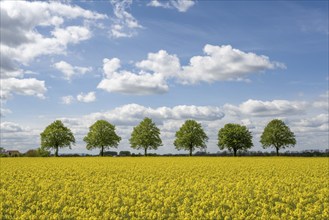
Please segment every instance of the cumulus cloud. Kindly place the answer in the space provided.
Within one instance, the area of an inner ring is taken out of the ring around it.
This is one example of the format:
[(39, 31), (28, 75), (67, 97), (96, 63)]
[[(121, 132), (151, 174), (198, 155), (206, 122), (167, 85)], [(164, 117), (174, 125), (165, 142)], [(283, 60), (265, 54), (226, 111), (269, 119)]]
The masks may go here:
[(109, 59), (105, 58), (104, 60), (103, 58), (103, 70), (106, 77), (110, 77), (121, 67), (120, 60), (117, 58)]
[(77, 94), (77, 99), (79, 102), (83, 102), (88, 103), (93, 102), (97, 99), (96, 98), (95, 92), (90, 92), (86, 94), (82, 93), (81, 92), (78, 96)]
[[(69, 44), (76, 44), (91, 37), (91, 32), (88, 27), (83, 24), (68, 27), (65, 20), (82, 19), (81, 24), (84, 21), (94, 21), (107, 18), (108, 16), (74, 6), (54, 1), (49, 2), (35, 1), (3, 1), (0, 6), (1, 24), (0, 28), (1, 36), (0, 48), (1, 58), (1, 66), (0, 71), (2, 79), (6, 80), (5, 89), (0, 96), (3, 98), (15, 93), (16, 94), (31, 95), (41, 97), (46, 90), (43, 82), (36, 79), (23, 79), (25, 72), (23, 68), (38, 57), (44, 55), (61, 54), (65, 54)], [(40, 28), (44, 29), (42, 33), (40, 32)], [(44, 30), (50, 30), (46, 34)], [(15, 81), (17, 85), (11, 83)], [(9, 85), (6, 85), (8, 81)]]
[(238, 114), (236, 115), (242, 114), (250, 116), (260, 117), (275, 116), (281, 116), (299, 114), (303, 113), (308, 104), (306, 102), (302, 102), (283, 100), (264, 101), (256, 100), (249, 99), (238, 106), (227, 104), (224, 105), (224, 109), (232, 114)]
[(3, 122), (0, 124), (1, 132), (2, 133), (6, 133), (21, 132), (25, 130), (23, 127), (16, 123), (10, 122)]
[(88, 72), (92, 71), (92, 67), (87, 67), (73, 66), (70, 64), (64, 61), (61, 61), (54, 64), (54, 67), (63, 73), (64, 77), (64, 79), (69, 80), (71, 80), (72, 77), (76, 75), (82, 75)]
[(13, 93), (21, 95), (31, 96), (35, 96), (42, 99), (45, 98), (44, 94), (46, 93), (47, 89), (45, 86), (45, 82), (43, 81), (38, 80), (34, 78), (21, 79), (13, 78), (10, 78), (6, 79), (1, 79), (1, 98), (2, 100), (6, 100), (11, 97)]
[(137, 34), (136, 30), (142, 28), (142, 27), (138, 22), (133, 16), (132, 14), (127, 11), (132, 3), (132, 0), (111, 0), (111, 3), (113, 7), (113, 10), (115, 18), (113, 18), (113, 23), (111, 26), (110, 35), (114, 38), (132, 37), (133, 36)]
[(229, 45), (217, 46), (206, 44), (203, 50), (204, 50), (205, 56), (195, 56), (191, 58), (188, 66), (184, 66), (180, 78), (184, 84), (191, 84), (203, 81), (204, 82), (209, 82), (233, 80), (238, 81), (243, 80), (250, 74), (255, 73), (262, 72), (269, 69), (280, 68), (285, 68), (284, 64), (276, 62), (272, 62), (267, 56), (261, 55), (257, 55), (253, 53), (247, 53), (237, 49), (231, 48), (233, 47)]
[[(89, 39), (91, 37), (91, 33), (86, 27), (74, 26), (70, 26), (65, 28), (55, 28), (51, 33), (52, 37), (45, 37), (34, 30), (32, 30), (36, 27), (31, 27), (31, 29), (24, 32), (27, 37), (32, 39), (26, 42), (17, 42), (17, 45), (13, 46), (9, 44), (5, 44), (5, 42), (1, 42), (1, 74), (1, 78), (18, 77), (23, 77), (23, 70), (19, 66), (20, 63), (26, 65), (37, 57), (43, 55), (60, 54), (65, 53), (68, 44), (72, 43), (77, 43), (81, 41)], [(9, 24), (4, 24), (5, 26)], [(12, 27), (8, 27), (9, 29)]]
[(206, 120), (214, 120), (223, 119), (224, 115), (223, 111), (219, 107), (209, 106), (191, 106), (181, 105), (170, 108), (168, 107), (151, 108), (135, 104), (129, 104), (114, 109), (110, 111), (101, 113), (94, 113), (85, 117), (95, 120), (106, 119), (116, 124), (133, 124), (141, 120), (145, 117), (149, 117), (159, 122), (163, 122), (165, 120), (183, 120), (187, 119)]
[(149, 53), (147, 59), (136, 63), (136, 67), (137, 67), (143, 70), (149, 71), (163, 75), (165, 77), (175, 77), (176, 74), (180, 72), (181, 68), (180, 66), (180, 62), (177, 56), (168, 54), (166, 50), (161, 50), (156, 53)]
[(149, 53), (146, 59), (135, 63), (136, 68), (141, 69), (137, 73), (127, 70), (119, 70), (121, 67), (119, 58), (114, 58), (110, 59), (106, 58), (103, 61), (104, 78), (97, 87), (110, 92), (117, 92), (127, 94), (145, 95), (166, 93), (169, 89), (168, 80), (173, 79), (182, 84), (193, 84), (201, 82), (210, 82), (233, 80), (245, 80), (248, 75), (271, 69), (280, 68), (285, 68), (284, 64), (272, 61), (268, 57), (261, 55), (257, 55), (253, 53), (247, 53), (233, 48), (229, 45), (219, 46), (205, 45), (204, 50), (206, 56), (193, 56), (190, 60), (190, 65), (182, 66), (178, 57), (174, 54), (170, 54), (164, 50), (160, 50), (155, 53)]
[(96, 96), (95, 92), (90, 92), (85, 94), (85, 93), (82, 92), (75, 97), (71, 95), (61, 97), (61, 103), (67, 105), (69, 105), (76, 101), (81, 102), (88, 103), (96, 101)]
[(329, 130), (329, 115), (327, 114), (322, 114), (309, 118), (304, 118), (296, 120), (293, 120), (291, 123), (294, 128), (293, 129), (297, 132), (328, 132)]
[(8, 150), (11, 149), (19, 150), (22, 152), (29, 150), (27, 149), (36, 148), (40, 143), (40, 130), (34, 129), (32, 129), (28, 127), (23, 126), (14, 122), (4, 121), (5, 122), (1, 122), (0, 127), (1, 143), (1, 147), (2, 147)]
[(65, 28), (55, 28), (54, 32), (53, 30), (52, 33), (52, 34), (57, 40), (60, 45), (66, 45), (69, 43), (76, 44), (82, 41), (89, 39), (91, 36), (91, 32), (87, 27), (79, 26), (69, 26)]
[(151, 0), (148, 4), (148, 6), (156, 7), (169, 8), (174, 8), (178, 10), (180, 12), (185, 12), (195, 4), (195, 1), (191, 0), (173, 0), (167, 1)]
[(142, 95), (159, 94), (164, 93), (168, 91), (168, 86), (162, 74), (152, 74), (144, 72), (136, 73), (138, 74), (127, 71), (117, 71), (120, 67), (120, 60), (116, 58), (111, 59), (103, 59), (103, 67), (105, 78), (98, 84), (97, 88), (105, 90), (109, 92), (116, 92), (126, 94)]
[(136, 74), (126, 71), (121, 72), (113, 74), (112, 78), (104, 79), (98, 84), (97, 88), (105, 90), (109, 92), (115, 92), (124, 94), (139, 95), (143, 95), (160, 94), (164, 93), (168, 91), (168, 86), (161, 75), (158, 74), (156, 75), (145, 73)]
[[(80, 41), (90, 38), (91, 34), (88, 28), (83, 26), (74, 26), (62, 27), (64, 24), (64, 18), (69, 19), (74, 19), (79, 18), (95, 20), (106, 18), (106, 15), (104, 15), (83, 9), (77, 6), (73, 6), (56, 2), (41, 2), (11, 1), (6, 1), (1, 3), (1, 52), (10, 55), (16, 54), (15, 59), (22, 62), (27, 62), (40, 55), (54, 53), (62, 53), (68, 43), (77, 43)], [(51, 32), (52, 37), (47, 37), (40, 34), (37, 28), (46, 26), (53, 27)]]

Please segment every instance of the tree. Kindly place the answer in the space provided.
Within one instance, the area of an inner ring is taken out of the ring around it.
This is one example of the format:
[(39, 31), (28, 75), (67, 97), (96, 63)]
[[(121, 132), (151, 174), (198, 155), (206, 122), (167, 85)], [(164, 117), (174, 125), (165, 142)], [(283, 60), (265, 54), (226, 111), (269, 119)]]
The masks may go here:
[(121, 137), (118, 136), (115, 131), (115, 126), (108, 122), (104, 120), (98, 120), (90, 127), (87, 136), (85, 136), (83, 140), (87, 143), (86, 149), (90, 150), (96, 148), (100, 148), (100, 155), (103, 156), (104, 154), (104, 149), (108, 149), (112, 147), (116, 148), (121, 140)]
[(194, 120), (186, 120), (184, 124), (181, 127), (176, 133), (175, 136), (176, 138), (174, 142), (176, 149), (181, 150), (189, 150), (189, 155), (192, 156), (192, 152), (197, 148), (203, 149), (206, 148), (206, 143), (208, 140), (208, 138), (203, 129), (201, 125)]
[(119, 156), (131, 156), (131, 152), (129, 151), (120, 151), (119, 154)]
[(6, 150), (2, 147), (0, 147), (0, 154), (2, 154), (6, 152)]
[(260, 141), (263, 146), (264, 149), (273, 146), (275, 147), (277, 156), (279, 155), (279, 149), (283, 149), (287, 147), (291, 147), (295, 146), (296, 142), (295, 135), (283, 121), (278, 119), (275, 119), (268, 123), (263, 132), (261, 136), (261, 140)]
[(69, 128), (65, 127), (61, 121), (57, 120), (53, 122), (53, 123), (46, 127), (44, 131), (40, 134), (41, 136), (41, 147), (44, 149), (55, 149), (55, 155), (57, 158), (59, 148), (69, 147), (71, 150), (71, 144), (75, 144), (75, 139), (73, 134)]
[(49, 157), (50, 155), (50, 151), (48, 151), (42, 148), (39, 148), (35, 149), (31, 149), (27, 151), (24, 155), (28, 157)]
[(225, 148), (234, 153), (234, 156), (236, 156), (238, 150), (245, 150), (250, 148), (253, 146), (251, 133), (247, 128), (246, 126), (241, 126), (243, 125), (228, 123), (230, 124), (226, 124), (223, 128), (219, 129), (218, 134), (218, 145), (221, 150), (225, 149)]
[(28, 157), (38, 157), (38, 154), (36, 149), (31, 149), (27, 151), (24, 155)]
[(157, 128), (154, 122), (149, 118), (144, 118), (144, 120), (140, 122), (139, 126), (134, 127), (130, 140), (129, 139), (132, 148), (137, 149), (144, 149), (144, 155), (147, 156), (147, 151), (148, 149), (152, 149), (156, 150), (160, 146), (162, 146), (162, 141), (160, 137), (160, 132), (159, 128)]
[(37, 150), (37, 155), (40, 157), (49, 157), (50, 155), (50, 151), (48, 151), (45, 149), (41, 147), (42, 148), (37, 148), (36, 152)]

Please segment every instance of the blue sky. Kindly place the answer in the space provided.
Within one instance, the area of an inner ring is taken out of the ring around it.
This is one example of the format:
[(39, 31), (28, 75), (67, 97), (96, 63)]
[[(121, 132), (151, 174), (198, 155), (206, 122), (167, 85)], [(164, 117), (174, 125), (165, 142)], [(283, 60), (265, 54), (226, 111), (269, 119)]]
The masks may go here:
[(154, 1), (129, 0), (123, 1), (99, 1), (57, 1), (47, 2), (1, 1), (1, 146), (7, 149), (17, 149), (23, 152), (40, 146), (39, 134), (45, 127), (58, 118), (75, 133), (77, 144), (70, 150), (64, 148), (61, 152), (97, 153), (97, 151), (87, 151), (82, 140), (88, 131), (88, 127), (98, 119), (105, 119), (116, 125), (117, 132), (123, 138), (117, 150), (131, 150), (128, 142), (132, 129), (145, 117), (151, 117), (161, 129), (164, 146), (160, 147), (156, 153), (176, 153), (173, 144), (175, 133), (186, 119), (194, 119), (201, 123), (209, 137), (208, 151), (217, 152), (217, 131), (227, 123), (239, 123), (247, 126), (253, 134), (254, 150), (262, 150), (259, 138), (266, 124), (275, 117), (285, 121), (297, 137), (297, 144), (294, 150), (317, 149), (328, 149), (328, 1), (190, 1), (184, 0)]

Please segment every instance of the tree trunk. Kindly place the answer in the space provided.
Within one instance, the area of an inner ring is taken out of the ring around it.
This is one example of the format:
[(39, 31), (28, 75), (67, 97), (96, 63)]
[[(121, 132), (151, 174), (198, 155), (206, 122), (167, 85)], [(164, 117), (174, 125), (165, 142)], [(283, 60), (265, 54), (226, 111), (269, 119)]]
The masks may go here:
[(147, 156), (147, 148), (144, 148), (144, 156)]
[(276, 147), (276, 155), (279, 156), (279, 149), (280, 148)]
[(189, 156), (192, 156), (192, 147), (190, 147), (190, 151)]
[(100, 153), (103, 158), (104, 152), (104, 148), (105, 147), (101, 146), (101, 152)]
[(236, 157), (237, 153), (237, 149), (233, 149), (234, 157)]
[(58, 157), (58, 147), (55, 147), (55, 157)]

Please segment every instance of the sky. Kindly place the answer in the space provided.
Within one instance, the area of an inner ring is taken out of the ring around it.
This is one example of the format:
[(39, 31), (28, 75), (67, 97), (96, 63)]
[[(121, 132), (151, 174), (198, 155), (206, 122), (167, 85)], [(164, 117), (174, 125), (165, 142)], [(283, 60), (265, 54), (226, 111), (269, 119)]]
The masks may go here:
[(145, 117), (150, 117), (160, 129), (163, 146), (148, 152), (161, 154), (170, 153), (188, 153), (184, 151), (177, 151), (174, 146), (175, 133), (187, 119), (193, 119), (202, 125), (209, 138), (206, 151), (214, 153), (219, 151), (217, 138), (218, 130), (228, 123), (237, 123), (246, 126), (253, 134), (253, 151), (264, 150), (258, 141), (266, 125), (273, 119), (282, 119), (296, 135), (297, 145), (286, 150), (300, 151), (313, 149), (328, 150), (329, 140), (328, 101), (329, 97), (328, 54), (328, 1), (255, 1), (121, 0), (81, 1), (66, 0), (62, 1), (0, 1), (1, 18), (1, 148), (23, 152), (40, 147), (40, 133), (55, 120), (61, 120), (75, 134), (76, 144), (70, 149), (60, 149), (60, 153), (81, 153), (98, 154), (98, 150), (87, 151), (83, 139), (92, 124), (101, 118), (115, 125), (117, 134), (123, 138), (116, 151), (128, 150), (135, 153), (143, 151), (130, 149), (129, 140), (133, 128)]

